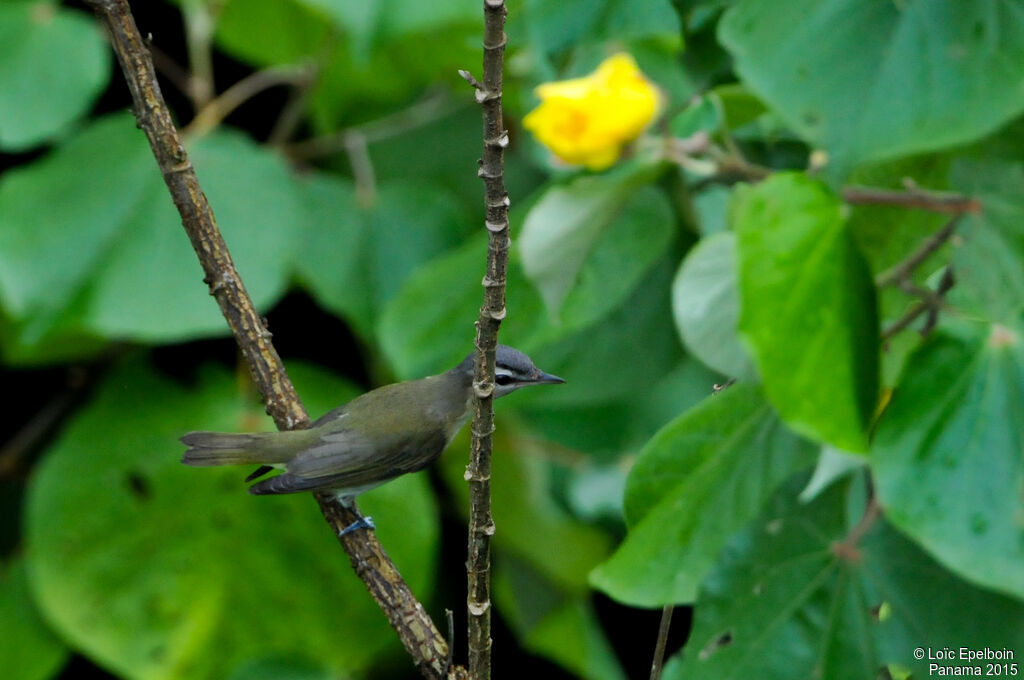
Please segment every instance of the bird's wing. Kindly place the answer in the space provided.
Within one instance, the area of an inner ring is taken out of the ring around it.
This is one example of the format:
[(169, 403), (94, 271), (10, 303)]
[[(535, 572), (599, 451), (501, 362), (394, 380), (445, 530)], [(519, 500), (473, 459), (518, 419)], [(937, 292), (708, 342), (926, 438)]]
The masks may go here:
[(285, 473), (250, 486), (250, 492), (258, 495), (288, 493), (321, 489), (348, 489), (355, 494), (407, 473), (420, 470), (438, 457), (448, 442), (442, 432), (419, 436), (407, 436), (389, 446), (380, 447), (390, 452), (383, 455), (376, 453), (376, 449), (359, 436), (347, 431), (339, 431), (322, 436), (318, 444), (303, 451), (290, 461)]
[(376, 447), (363, 436), (349, 430), (341, 430), (322, 434), (313, 445), (301, 451), (288, 462), (287, 469), (289, 473), (308, 478), (315, 478), (336, 475), (365, 466), (373, 458)]

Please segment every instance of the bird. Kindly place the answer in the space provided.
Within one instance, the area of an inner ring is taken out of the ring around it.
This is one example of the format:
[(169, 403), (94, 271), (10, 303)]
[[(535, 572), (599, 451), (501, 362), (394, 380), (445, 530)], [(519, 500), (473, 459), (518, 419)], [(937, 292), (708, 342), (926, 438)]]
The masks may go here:
[[(259, 468), (245, 479), (246, 483), (264, 476), (275, 469), (283, 469), (283, 473), (256, 482), (247, 489), (253, 495), (270, 495), (306, 492), (328, 492), (344, 505), (353, 509), (353, 499), (362, 493), (408, 473), (419, 471), (435, 461), (470, 417), (473, 403), (474, 356), (471, 352), (458, 366), (438, 375), (382, 386), (326, 413), (305, 429), (256, 433), (188, 432), (179, 440), (187, 446), (181, 463), (196, 467), (259, 464)], [(509, 346), (497, 345), (493, 397), (499, 398), (527, 386), (565, 383), (562, 378), (539, 370), (525, 353)], [(340, 533), (344, 534), (359, 528), (373, 528), (372, 519), (362, 517)]]

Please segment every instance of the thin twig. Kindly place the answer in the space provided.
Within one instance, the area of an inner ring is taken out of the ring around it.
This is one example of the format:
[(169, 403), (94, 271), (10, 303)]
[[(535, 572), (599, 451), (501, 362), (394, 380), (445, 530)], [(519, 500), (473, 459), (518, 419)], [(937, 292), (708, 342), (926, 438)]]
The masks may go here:
[(905, 314), (887, 328), (883, 329), (880, 335), (883, 342), (890, 339), (910, 326), (913, 322), (930, 309), (930, 307), (927, 303), (919, 301), (914, 304)]
[(900, 318), (881, 332), (881, 340), (886, 341), (908, 327), (923, 314), (928, 313), (928, 319), (919, 332), (922, 336), (927, 335), (934, 327), (937, 321), (939, 312), (945, 304), (945, 294), (951, 289), (955, 282), (952, 266), (947, 265), (943, 273), (936, 291), (921, 288), (922, 299), (917, 302)]
[(192, 100), (194, 109), (198, 111), (204, 108), (214, 96), (214, 86), (212, 52), (212, 42), (214, 27), (214, 20), (206, 3), (185, 3), (182, 8), (189, 66), (192, 75), (190, 79), (191, 88), (187, 93)]
[(165, 52), (150, 40), (146, 42), (157, 71), (172, 84), (194, 104), (194, 84), (192, 75)]
[(373, 206), (376, 201), (377, 190), (376, 185), (376, 175), (365, 137), (358, 133), (352, 133), (346, 136), (346, 151), (353, 174), (357, 204), (362, 208), (367, 209)]
[(498, 330), (505, 315), (505, 294), (506, 272), (510, 242), (508, 217), (509, 199), (504, 186), (503, 159), (509, 136), (503, 126), (502, 101), (503, 58), (507, 38), (504, 32), (506, 9), (503, 0), (484, 0), (483, 77), (475, 87), (475, 97), (483, 110), (483, 152), (478, 175), (485, 182), (485, 225), (489, 238), (486, 272), (483, 280), (484, 298), (476, 326), (474, 374), (474, 409), (470, 461), (465, 477), (469, 485), (470, 501), (467, 572), (468, 588), (468, 665), (470, 677), (476, 680), (487, 680), (491, 677), (490, 546), (495, 527), (491, 513), (490, 490), (495, 362)]
[(57, 426), (72, 410), (79, 400), (82, 394), (91, 384), (108, 362), (102, 360), (99, 365), (87, 367), (74, 367), (69, 371), (66, 383), (63, 389), (40, 408), (0, 449), (0, 480), (16, 476), (21, 468), (24, 458), (37, 449), (54, 431)]
[(313, 84), (316, 80), (318, 67), (312, 63), (307, 66), (306, 77), (302, 82), (296, 84), (292, 89), (267, 139), (267, 144), (273, 147), (281, 147), (290, 140), (301, 123), (304, 112), (309, 99)]
[[(205, 279), (237, 341), (258, 389), (263, 395), (267, 410), (280, 430), (307, 426), (309, 419), (270, 340), (270, 334), (253, 305), (239, 277), (156, 82), (154, 67), (125, 0), (86, 0), (106, 25), (133, 97), (138, 123), (145, 133), (205, 273)], [(374, 531), (349, 532), (340, 539), (357, 575), (361, 578), (399, 636), (421, 673), (427, 678), (441, 678), (449, 647), (378, 542)], [(358, 517), (356, 506), (346, 507), (320, 492), (315, 496), (326, 519), (337, 535)]]
[(906, 190), (895, 190), (855, 186), (850, 186), (843, 189), (842, 196), (846, 202), (857, 205), (886, 205), (920, 209), (933, 212), (957, 214), (980, 212), (982, 207), (979, 201), (970, 197), (955, 194), (925, 191), (912, 186)]
[(832, 544), (831, 549), (833, 554), (848, 562), (857, 562), (860, 558), (859, 542), (881, 514), (881, 508), (873, 492), (866, 505), (864, 513), (858, 523), (843, 540)]
[(944, 244), (953, 234), (963, 214), (957, 214), (951, 219), (939, 230), (923, 241), (919, 247), (899, 263), (876, 276), (875, 282), (877, 286), (882, 287), (899, 283), (909, 278), (915, 269)]
[(384, 117), (354, 126), (326, 135), (283, 146), (286, 154), (295, 159), (306, 160), (334, 154), (346, 150), (351, 134), (360, 134), (368, 144), (394, 137), (427, 125), (447, 116), (462, 108), (461, 104), (445, 93), (439, 93), (427, 97), (406, 109)]
[(445, 609), (445, 613), (448, 629), (448, 653), (443, 670), (442, 677), (447, 677), (450, 669), (452, 668), (454, 655), (454, 624), (453, 611), (449, 609)]
[(663, 608), (650, 675), (650, 680), (659, 680), (663, 666), (668, 634), (675, 605), (669, 604)]
[(308, 69), (304, 67), (273, 67), (250, 74), (230, 87), (202, 108), (188, 125), (181, 131), (185, 137), (201, 135), (220, 124), (224, 119), (240, 106), (257, 94), (267, 89), (281, 85), (291, 85), (300, 86), (308, 80)]

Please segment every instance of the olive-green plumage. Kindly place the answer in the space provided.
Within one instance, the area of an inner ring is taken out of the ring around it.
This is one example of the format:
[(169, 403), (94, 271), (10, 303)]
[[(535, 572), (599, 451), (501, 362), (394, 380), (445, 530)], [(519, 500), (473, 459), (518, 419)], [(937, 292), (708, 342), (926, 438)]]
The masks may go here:
[[(188, 447), (181, 462), (195, 466), (255, 464), (285, 468), (283, 474), (259, 481), (248, 489), (256, 495), (329, 490), (346, 499), (404, 474), (420, 470), (436, 460), (471, 414), (473, 370), (472, 355), (454, 368), (437, 376), (379, 387), (324, 415), (307, 429), (281, 432), (235, 434), (193, 431), (181, 438)], [(525, 386), (563, 382), (560, 378), (539, 371), (525, 354), (506, 346), (497, 347), (495, 398)], [(269, 467), (258, 470), (251, 478), (269, 471)]]

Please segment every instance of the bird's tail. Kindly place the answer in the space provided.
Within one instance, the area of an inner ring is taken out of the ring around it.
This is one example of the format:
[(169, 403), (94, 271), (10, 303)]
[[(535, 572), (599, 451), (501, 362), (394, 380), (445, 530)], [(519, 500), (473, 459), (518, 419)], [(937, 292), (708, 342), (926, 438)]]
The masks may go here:
[(238, 434), (209, 432), (191, 432), (181, 437), (181, 441), (188, 447), (182, 459), (183, 464), (194, 466), (213, 466), (243, 464), (266, 464), (283, 463), (289, 460), (299, 448), (289, 435), (300, 434), (291, 432), (251, 433)]

